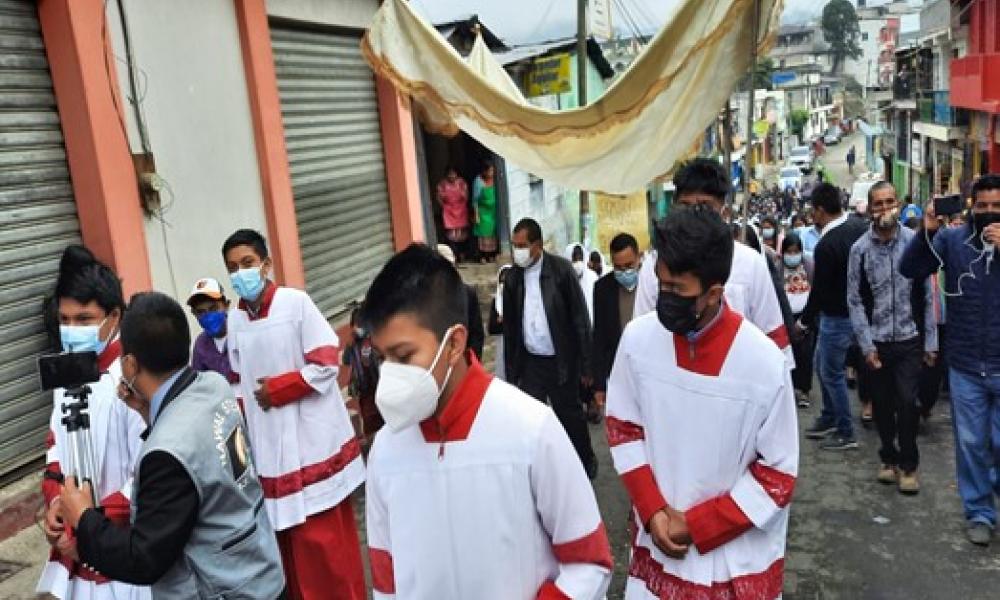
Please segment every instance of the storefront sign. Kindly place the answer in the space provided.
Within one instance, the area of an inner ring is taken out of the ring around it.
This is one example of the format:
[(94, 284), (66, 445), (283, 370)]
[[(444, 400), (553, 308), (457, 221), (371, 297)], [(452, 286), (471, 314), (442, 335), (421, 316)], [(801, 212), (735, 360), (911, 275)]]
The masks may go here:
[(614, 236), (620, 233), (628, 233), (636, 237), (641, 251), (649, 248), (649, 214), (648, 210), (646, 192), (642, 191), (626, 196), (615, 196), (598, 193), (592, 195), (592, 201), (594, 209), (596, 225), (595, 248), (603, 253), (610, 261), (609, 251), (610, 243)]
[(922, 139), (918, 137), (914, 136), (911, 142), (911, 164), (914, 169), (922, 170), (924, 166), (923, 148)]
[(570, 78), (570, 55), (565, 53), (537, 58), (533, 62), (532, 68), (528, 75), (528, 93), (529, 97), (566, 93), (572, 90)]

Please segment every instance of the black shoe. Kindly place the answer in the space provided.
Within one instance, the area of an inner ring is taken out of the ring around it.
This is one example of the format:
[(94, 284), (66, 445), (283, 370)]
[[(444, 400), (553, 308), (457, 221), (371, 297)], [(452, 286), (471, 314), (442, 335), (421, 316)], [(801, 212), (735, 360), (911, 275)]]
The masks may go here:
[(851, 437), (849, 438), (838, 435), (836, 435), (820, 443), (820, 447), (822, 450), (835, 451), (841, 451), (853, 449), (857, 449), (859, 446), (855, 438)]
[(805, 435), (808, 439), (816, 440), (825, 438), (836, 431), (836, 426), (827, 424), (817, 419), (811, 427), (806, 430)]
[(598, 469), (599, 465), (597, 460), (595, 456), (586, 466), (585, 464), (585, 469), (588, 477), (591, 481), (595, 480), (598, 474)]

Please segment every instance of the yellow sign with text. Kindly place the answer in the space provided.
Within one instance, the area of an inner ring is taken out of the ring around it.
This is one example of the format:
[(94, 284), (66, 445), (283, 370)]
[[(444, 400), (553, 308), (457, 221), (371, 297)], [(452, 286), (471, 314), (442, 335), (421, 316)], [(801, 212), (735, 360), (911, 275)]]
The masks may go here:
[(532, 67), (528, 75), (528, 97), (567, 93), (571, 91), (570, 70), (570, 55), (564, 53), (537, 58), (533, 62)]
[(650, 244), (649, 233), (649, 216), (646, 193), (642, 191), (625, 196), (616, 196), (599, 193), (592, 194), (596, 225), (596, 247), (610, 260), (609, 254), (611, 241), (618, 233), (628, 233), (634, 236), (638, 242), (641, 251), (648, 249)]

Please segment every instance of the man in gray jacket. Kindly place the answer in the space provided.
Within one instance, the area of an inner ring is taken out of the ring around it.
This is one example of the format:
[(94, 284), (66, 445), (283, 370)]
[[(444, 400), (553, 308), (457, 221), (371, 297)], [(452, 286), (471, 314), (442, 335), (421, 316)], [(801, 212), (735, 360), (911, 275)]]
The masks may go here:
[(917, 403), (922, 360), (933, 366), (938, 348), (936, 323), (932, 300), (932, 287), (928, 280), (910, 280), (901, 275), (899, 267), (903, 253), (915, 234), (899, 224), (899, 205), (892, 184), (883, 181), (874, 185), (869, 192), (869, 209), (873, 221), (871, 229), (854, 243), (849, 258), (847, 297), (851, 322), (870, 375), (875, 422), (881, 439), (879, 481), (886, 484), (897, 484), (900, 493), (915, 494), (920, 490), (917, 475), (919, 456), (916, 439), (919, 417)]
[(80, 561), (110, 579), (151, 587), (153, 599), (219, 598), (253, 600), (284, 598), (284, 578), (274, 533), (263, 507), (263, 495), (246, 437), (241, 410), (226, 380), (214, 373), (198, 373), (188, 368), (190, 337), (185, 312), (174, 300), (158, 292), (135, 294), (121, 322), (122, 372), (119, 396), (148, 423), (133, 488), (131, 527), (118, 528), (93, 506), (88, 482), (79, 487), (71, 478), (65, 482), (62, 493), (62, 519), (76, 531)]

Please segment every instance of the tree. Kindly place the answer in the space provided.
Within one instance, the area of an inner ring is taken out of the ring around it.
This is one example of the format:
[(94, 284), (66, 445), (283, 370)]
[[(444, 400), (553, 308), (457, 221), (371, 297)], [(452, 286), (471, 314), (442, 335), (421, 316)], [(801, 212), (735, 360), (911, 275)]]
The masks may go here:
[(823, 9), (821, 25), (826, 42), (830, 44), (833, 55), (833, 63), (832, 72), (835, 74), (840, 72), (846, 58), (857, 59), (862, 56), (862, 50), (859, 45), (860, 29), (856, 12), (852, 4), (847, 0), (830, 0)]
[(809, 111), (805, 109), (792, 109), (790, 116), (790, 126), (794, 135), (795, 135), (802, 141), (804, 126), (809, 119), (810, 115)]
[[(754, 89), (758, 90), (762, 89), (773, 90), (772, 76), (776, 70), (773, 59), (769, 57), (762, 57), (758, 59), (754, 73)], [(747, 92), (747, 83), (748, 77), (744, 75), (737, 86), (737, 90), (743, 92)]]

